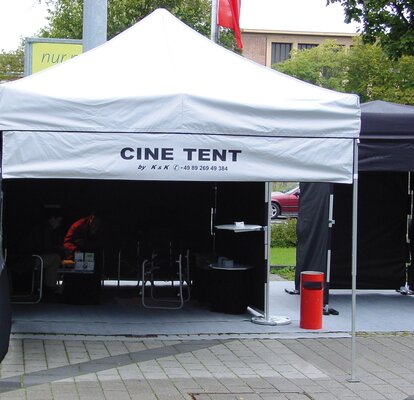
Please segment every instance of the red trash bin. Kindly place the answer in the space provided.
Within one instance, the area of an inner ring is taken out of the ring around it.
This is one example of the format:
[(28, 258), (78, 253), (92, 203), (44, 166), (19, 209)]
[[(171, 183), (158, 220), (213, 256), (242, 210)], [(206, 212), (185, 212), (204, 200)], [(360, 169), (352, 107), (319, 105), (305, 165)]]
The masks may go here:
[(300, 328), (307, 329), (322, 329), (323, 300), (324, 273), (315, 271), (305, 271), (301, 273), (300, 302)]

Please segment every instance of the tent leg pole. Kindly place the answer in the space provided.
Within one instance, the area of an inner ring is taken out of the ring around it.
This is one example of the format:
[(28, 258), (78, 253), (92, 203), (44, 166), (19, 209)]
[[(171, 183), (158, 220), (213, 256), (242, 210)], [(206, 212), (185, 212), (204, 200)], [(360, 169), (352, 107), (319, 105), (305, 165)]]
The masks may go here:
[(330, 283), (331, 261), (331, 252), (332, 254), (331, 248), (332, 228), (335, 222), (333, 219), (333, 206), (334, 196), (332, 192), (333, 191), (332, 184), (330, 186), (329, 204), (328, 217), (329, 234), (328, 241), (327, 259), (326, 270), (326, 275), (324, 291), (325, 305), (324, 303), (323, 314), (326, 315), (337, 315), (340, 313), (334, 309), (329, 307), (329, 297)]
[(291, 323), (291, 319), (289, 317), (281, 316), (270, 316), (269, 310), (270, 304), (269, 300), (270, 264), (270, 255), (271, 233), (271, 195), (270, 182), (265, 182), (265, 201), (267, 204), (267, 225), (264, 230), (265, 238), (264, 242), (265, 242), (266, 272), (266, 280), (264, 286), (264, 316), (256, 316), (251, 318), (251, 322), (262, 325), (269, 325), (273, 326), (278, 325), (286, 325)]
[(351, 377), (347, 380), (350, 382), (360, 382), (356, 377), (356, 289), (357, 267), (357, 232), (358, 210), (358, 142), (357, 138), (354, 142), (354, 165), (353, 188), (353, 201), (352, 224), (352, 314), (351, 337)]
[(412, 243), (414, 239), (413, 236), (413, 198), (413, 191), (411, 185), (411, 173), (409, 170), (408, 175), (408, 195), (410, 203), (408, 212), (407, 216), (406, 239), (407, 253), (405, 267), (405, 285), (399, 288), (398, 292), (403, 295), (413, 295), (412, 284), (413, 278), (412, 280), (413, 257), (412, 250), (413, 246)]
[(264, 287), (265, 293), (265, 310), (264, 316), (265, 320), (269, 320), (270, 313), (269, 306), (269, 282), (266, 282), (265, 285), (265, 289)]

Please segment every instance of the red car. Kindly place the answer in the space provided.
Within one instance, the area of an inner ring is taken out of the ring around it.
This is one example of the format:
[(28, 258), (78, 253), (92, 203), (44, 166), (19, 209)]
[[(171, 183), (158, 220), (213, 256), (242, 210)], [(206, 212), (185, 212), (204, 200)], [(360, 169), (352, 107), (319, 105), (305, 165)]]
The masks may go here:
[(272, 192), (271, 197), (271, 205), (272, 211), (271, 218), (275, 219), (280, 216), (284, 216), (297, 217), (299, 209), (299, 195), (300, 193), (299, 186), (294, 187), (294, 188), (284, 192)]

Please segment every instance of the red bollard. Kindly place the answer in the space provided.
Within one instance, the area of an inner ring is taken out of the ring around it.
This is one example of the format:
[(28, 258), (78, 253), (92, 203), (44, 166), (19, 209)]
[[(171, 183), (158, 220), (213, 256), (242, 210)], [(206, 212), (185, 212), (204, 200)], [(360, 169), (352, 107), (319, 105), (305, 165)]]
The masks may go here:
[(300, 328), (307, 329), (322, 329), (323, 298), (324, 278), (324, 273), (313, 271), (305, 271), (301, 273), (300, 304)]

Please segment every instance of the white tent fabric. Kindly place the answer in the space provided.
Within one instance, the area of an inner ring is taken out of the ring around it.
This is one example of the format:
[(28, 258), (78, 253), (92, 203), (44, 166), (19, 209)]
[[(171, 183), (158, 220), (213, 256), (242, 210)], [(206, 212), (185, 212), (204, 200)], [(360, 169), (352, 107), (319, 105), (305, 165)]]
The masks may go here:
[[(157, 10), (128, 30), (101, 46), (62, 64), (15, 82), (0, 85), (0, 129), (3, 133), (2, 178), (54, 178), (216, 181), (274, 181), (278, 180), (351, 183), (357, 180), (357, 148), (355, 144), (360, 132), (360, 110), (358, 96), (330, 91), (302, 82), (256, 64), (222, 48), (192, 30), (164, 10)], [(356, 203), (357, 185), (354, 185), (353, 233), (353, 276), (356, 277)], [(355, 352), (355, 313), (353, 313), (353, 360)], [(268, 299), (265, 299), (265, 320), (268, 321)], [(266, 246), (269, 254), (270, 239)]]
[(3, 151), (3, 178), (82, 178), (162, 180), (284, 180), (352, 182), (353, 139), (358, 138), (360, 126), (360, 110), (357, 96), (326, 90), (297, 80), (256, 64), (219, 46), (192, 30), (165, 10), (160, 9), (110, 41), (69, 61), (29, 77), (0, 86), (0, 130), (4, 130)]

